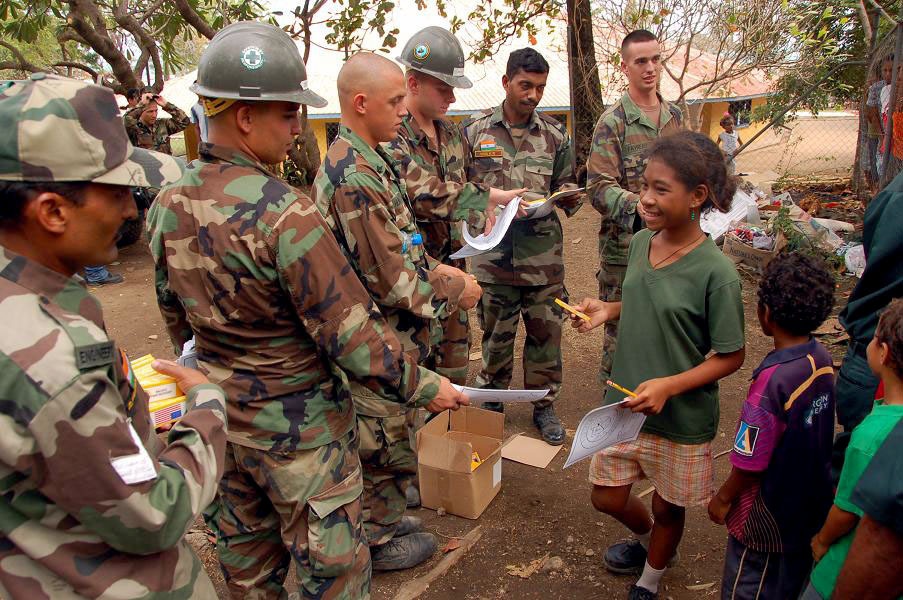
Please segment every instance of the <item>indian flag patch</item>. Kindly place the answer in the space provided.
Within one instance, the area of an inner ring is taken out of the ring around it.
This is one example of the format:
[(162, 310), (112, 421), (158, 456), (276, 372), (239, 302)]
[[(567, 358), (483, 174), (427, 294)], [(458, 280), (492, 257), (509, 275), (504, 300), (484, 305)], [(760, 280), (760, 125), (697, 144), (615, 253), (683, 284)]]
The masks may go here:
[(494, 139), (484, 139), (479, 142), (474, 152), (474, 156), (477, 158), (498, 158), (502, 157), (502, 149), (498, 147)]

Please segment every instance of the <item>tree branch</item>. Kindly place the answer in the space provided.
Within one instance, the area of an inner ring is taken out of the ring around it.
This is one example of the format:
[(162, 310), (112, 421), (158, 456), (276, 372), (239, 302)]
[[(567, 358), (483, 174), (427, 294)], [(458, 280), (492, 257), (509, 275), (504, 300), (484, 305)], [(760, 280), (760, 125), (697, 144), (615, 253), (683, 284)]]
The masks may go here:
[(95, 4), (90, 0), (68, 0), (70, 11), (66, 22), (82, 39), (93, 50), (109, 64), (116, 80), (125, 88), (137, 87), (137, 78), (128, 60), (111, 39), (105, 27), (98, 29), (89, 24), (89, 20), (94, 23), (103, 22), (100, 12)]
[(128, 0), (121, 0), (113, 10), (113, 17), (117, 24), (123, 29), (131, 34), (142, 49), (142, 55), (145, 51), (149, 54), (154, 66), (154, 82), (153, 87), (158, 91), (163, 89), (163, 67), (156, 42), (150, 35), (128, 11)]
[(187, 0), (172, 0), (172, 1), (179, 13), (185, 20), (188, 24), (198, 31), (202, 35), (208, 39), (212, 39), (216, 32), (191, 6)]
[(57, 62), (52, 65), (54, 67), (62, 67), (78, 69), (83, 71), (90, 75), (93, 81), (97, 81), (99, 73), (95, 70), (88, 66), (81, 63), (76, 62), (66, 60), (68, 61), (61, 61)]
[(0, 38), (0, 45), (11, 52), (16, 62), (8, 61), (2, 64), (13, 64), (18, 66), (8, 66), (3, 68), (35, 72), (43, 70), (36, 66), (26, 59), (19, 49)]
[(886, 18), (892, 23), (897, 23), (897, 19), (891, 15), (875, 0), (868, 0), (871, 5), (876, 9)]

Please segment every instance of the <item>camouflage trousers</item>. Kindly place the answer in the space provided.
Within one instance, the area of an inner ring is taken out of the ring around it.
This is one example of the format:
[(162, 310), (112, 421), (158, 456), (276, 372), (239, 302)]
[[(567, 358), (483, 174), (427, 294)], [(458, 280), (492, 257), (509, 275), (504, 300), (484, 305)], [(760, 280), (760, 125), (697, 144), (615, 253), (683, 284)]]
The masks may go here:
[[(599, 286), (599, 299), (606, 302), (620, 302), (622, 297), (622, 286), (627, 267), (623, 265), (613, 265), (603, 263), (597, 275)], [(599, 376), (599, 381), (603, 383), (610, 378), (614, 355), (617, 347), (618, 321), (610, 321), (603, 324), (604, 332), (602, 354)]]
[(219, 486), (218, 498), (207, 520), (216, 533), (218, 557), (232, 599), (287, 599), (284, 583), (290, 562), (295, 559), (301, 598), (350, 600), (369, 598), (371, 569), (369, 550), (364, 538), (361, 501), (362, 481), (356, 434), (352, 432), (341, 439), (314, 449), (283, 452), (260, 450), (229, 443), (227, 447), (225, 471)]
[(561, 344), (563, 312), (553, 301), (557, 297), (567, 302), (567, 296), (563, 284), (554, 284), (543, 286), (515, 286), (481, 283), (483, 294), (478, 305), (478, 317), (483, 330), (482, 345), (482, 368), (475, 385), (481, 388), (508, 389), (512, 377), (514, 360), (514, 346), (520, 318), (523, 317), (526, 332), (523, 351), (524, 388), (529, 389), (550, 389), (549, 395), (533, 404), (537, 407), (550, 406), (559, 397), (562, 378), (562, 361)]
[(406, 509), (406, 490), (417, 473), (417, 459), (411, 445), (409, 432), (414, 410), (405, 414), (375, 417), (358, 414), (357, 422), (360, 439), (359, 453), (363, 470), (363, 525), (369, 545), (374, 546), (384, 544), (391, 540)]

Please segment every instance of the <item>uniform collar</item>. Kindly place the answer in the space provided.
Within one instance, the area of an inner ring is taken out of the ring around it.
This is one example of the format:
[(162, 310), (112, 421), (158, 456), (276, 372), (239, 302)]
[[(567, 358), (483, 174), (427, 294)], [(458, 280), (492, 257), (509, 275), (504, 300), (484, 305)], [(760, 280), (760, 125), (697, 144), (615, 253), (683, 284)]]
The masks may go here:
[(265, 166), (257, 160), (242, 151), (226, 146), (203, 142), (199, 145), (199, 154), (206, 162), (219, 161), (227, 162), (239, 166), (251, 167), (261, 171), (267, 175), (272, 176), (271, 172), (267, 170)]
[[(402, 125), (409, 139), (413, 141), (416, 145), (424, 145), (431, 150), (435, 150), (430, 147), (429, 138), (415, 118), (410, 113), (403, 118)], [(448, 134), (450, 128), (445, 120), (439, 119), (434, 121), (437, 132), (439, 132), (443, 139), (437, 140), (437, 144), (442, 143)]]
[(754, 371), (752, 375), (753, 379), (757, 377), (763, 370), (776, 365), (793, 361), (814, 353), (817, 349), (818, 343), (813, 337), (808, 342), (779, 350), (774, 350), (768, 354), (762, 362)]
[[(640, 107), (630, 98), (629, 93), (625, 91), (621, 99), (621, 103), (624, 109), (626, 121), (631, 124), (639, 120), (644, 113)], [(660, 103), (660, 112), (664, 115), (659, 125), (659, 130), (663, 129), (672, 118), (671, 111), (667, 109), (667, 104), (659, 92), (655, 93)]]
[[(505, 121), (503, 109), (504, 101), (503, 103), (494, 109), (491, 119), (492, 124), (500, 124), (510, 129), (510, 125)], [(528, 124), (528, 129), (531, 130), (538, 126), (539, 122), (538, 111), (534, 110), (531, 114)]]
[(37, 295), (45, 306), (55, 305), (70, 313), (75, 313), (91, 321), (100, 328), (104, 328), (101, 306), (97, 299), (89, 292), (85, 286), (74, 279), (63, 275), (0, 245), (0, 277)]
[(362, 155), (368, 164), (381, 175), (390, 175), (397, 180), (397, 173), (394, 168), (395, 162), (387, 152), (379, 145), (375, 149), (370, 146), (358, 135), (344, 125), (340, 125), (338, 136), (350, 145), (357, 152)]

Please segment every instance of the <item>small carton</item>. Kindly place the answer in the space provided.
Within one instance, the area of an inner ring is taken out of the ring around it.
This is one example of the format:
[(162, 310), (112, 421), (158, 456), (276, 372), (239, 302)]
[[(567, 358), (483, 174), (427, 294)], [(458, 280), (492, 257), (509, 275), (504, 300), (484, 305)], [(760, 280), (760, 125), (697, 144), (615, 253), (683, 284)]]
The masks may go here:
[(758, 249), (751, 246), (733, 234), (729, 232), (724, 236), (723, 253), (731, 259), (734, 263), (741, 263), (753, 268), (759, 272), (763, 272), (765, 267), (783, 248), (786, 244), (786, 239), (780, 231), (777, 235), (774, 248), (770, 250)]
[(182, 396), (156, 401), (150, 401), (149, 405), (149, 409), (151, 420), (155, 428), (157, 428), (179, 419), (186, 413), (186, 396)]
[[(446, 411), (437, 415), (417, 432), (418, 472), (422, 507), (434, 509), (442, 508), (448, 513), (471, 519), (477, 519), (501, 489), (501, 450), (504, 433), (504, 415), (466, 405), (457, 411)], [(480, 456), (480, 464), (474, 465), (474, 451)]]

